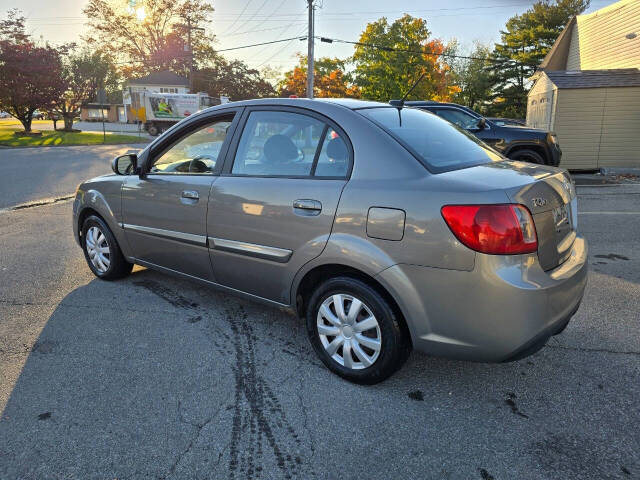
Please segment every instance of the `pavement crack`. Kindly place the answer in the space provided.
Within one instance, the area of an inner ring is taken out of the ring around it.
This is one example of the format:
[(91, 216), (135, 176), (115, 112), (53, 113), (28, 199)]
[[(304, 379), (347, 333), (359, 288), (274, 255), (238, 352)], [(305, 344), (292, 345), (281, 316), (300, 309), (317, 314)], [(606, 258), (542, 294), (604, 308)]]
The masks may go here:
[(198, 440), (203, 429), (216, 417), (220, 410), (218, 409), (213, 415), (209, 417), (201, 423), (188, 421), (184, 416), (182, 412), (182, 404), (180, 399), (178, 402), (178, 418), (181, 423), (188, 425), (196, 429), (195, 433), (183, 451), (179, 454), (171, 465), (167, 474), (158, 478), (163, 480), (173, 475), (178, 466), (182, 460), (191, 450)]

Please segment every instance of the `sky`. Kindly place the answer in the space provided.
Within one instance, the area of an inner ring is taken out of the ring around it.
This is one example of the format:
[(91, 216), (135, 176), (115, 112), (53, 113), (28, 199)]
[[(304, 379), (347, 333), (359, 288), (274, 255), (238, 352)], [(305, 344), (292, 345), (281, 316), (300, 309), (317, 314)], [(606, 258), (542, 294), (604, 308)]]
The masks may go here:
[[(439, 0), (317, 0), (315, 35), (353, 41), (357, 41), (366, 24), (383, 16), (392, 21), (406, 13), (426, 19), (431, 35), (446, 42), (456, 38), (464, 51), (470, 49), (475, 41), (491, 44), (500, 40), (500, 30), (511, 16), (526, 11), (534, 2), (523, 0), (478, 0), (450, 2)], [(307, 0), (208, 0), (215, 9), (208, 30), (216, 36), (216, 49), (223, 49), (305, 35), (307, 30)], [(28, 20), (27, 29), (37, 40), (40, 36), (51, 44), (77, 41), (80, 35), (88, 33), (82, 11), (87, 0), (0, 0), (0, 18), (10, 8), (19, 8)], [(296, 52), (306, 53), (306, 41), (294, 41), (224, 52), (225, 57), (243, 60), (252, 68), (262, 68), (268, 65), (280, 70), (289, 70), (296, 62)], [(343, 58), (353, 54), (353, 45), (316, 42), (316, 57), (330, 56)], [(592, 0), (588, 13), (615, 2), (613, 0)]]

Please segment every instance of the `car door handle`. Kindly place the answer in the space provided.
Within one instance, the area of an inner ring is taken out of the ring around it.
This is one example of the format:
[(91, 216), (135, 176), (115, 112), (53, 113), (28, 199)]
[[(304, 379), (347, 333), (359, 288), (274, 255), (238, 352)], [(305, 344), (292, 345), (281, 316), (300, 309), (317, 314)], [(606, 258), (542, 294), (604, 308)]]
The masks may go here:
[(298, 199), (293, 202), (293, 208), (295, 213), (301, 215), (312, 216), (319, 215), (322, 209), (322, 205), (320, 201), (309, 199)]
[(197, 191), (194, 191), (186, 190), (182, 192), (181, 197), (187, 199), (197, 200), (199, 199), (199, 195)]

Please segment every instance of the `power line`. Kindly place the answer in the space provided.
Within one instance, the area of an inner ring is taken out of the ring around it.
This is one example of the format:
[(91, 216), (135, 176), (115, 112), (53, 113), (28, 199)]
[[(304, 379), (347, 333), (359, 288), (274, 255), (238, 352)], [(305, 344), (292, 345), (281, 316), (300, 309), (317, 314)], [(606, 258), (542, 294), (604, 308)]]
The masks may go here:
[[(273, 55), (269, 57), (261, 63), (254, 68), (259, 68), (273, 59), (278, 55), (287, 49), (291, 44), (293, 40), (292, 40), (280, 49), (276, 51)], [(302, 31), (301, 29), (300, 35), (301, 34), (307, 30), (307, 26), (305, 24), (305, 26)]]
[(227, 28), (223, 34), (228, 32), (234, 27), (245, 12), (252, 0), (248, 0), (243, 9), (232, 24)]
[[(489, 57), (481, 57), (469, 56), (445, 53), (446, 52), (441, 53), (428, 51), (421, 51), (406, 49), (401, 49), (379, 45), (361, 42), (350, 41), (325, 37), (314, 37), (325, 43), (340, 43), (349, 44), (391, 52), (406, 53), (421, 55), (427, 55), (474, 60), (478, 60), (490, 62), (504, 62), (501, 60), (493, 59)], [(531, 65), (521, 62), (514, 62), (517, 63), (522, 63), (523, 65)], [(536, 65), (530, 64), (533, 66), (538, 66)]]
[[(227, 34), (223, 36), (227, 37), (234, 36), (238, 36), (251, 33), (256, 33), (268, 31), (278, 30), (282, 30), (283, 26), (276, 26), (278, 27), (273, 27), (264, 29), (254, 30), (249, 30), (232, 34)], [(295, 22), (290, 24), (290, 26), (293, 26), (306, 25), (306, 21), (302, 22)]]
[(229, 48), (216, 50), (216, 52), (222, 52), (242, 49), (254, 47), (259, 46), (272, 44), (290, 41), (295, 40), (306, 40), (306, 35), (302, 36), (299, 36), (267, 42), (264, 42), (253, 44), (241, 46)]
[[(261, 5), (257, 11), (257, 12), (261, 11), (268, 2), (270, 0), (264, 0), (263, 4), (261, 4)], [(245, 23), (247, 23), (251, 21), (256, 15), (256, 13), (255, 13), (248, 18), (250, 19), (245, 20)], [(237, 27), (239, 28), (234, 31), (230, 33), (234, 33), (238, 31), (241, 27)]]

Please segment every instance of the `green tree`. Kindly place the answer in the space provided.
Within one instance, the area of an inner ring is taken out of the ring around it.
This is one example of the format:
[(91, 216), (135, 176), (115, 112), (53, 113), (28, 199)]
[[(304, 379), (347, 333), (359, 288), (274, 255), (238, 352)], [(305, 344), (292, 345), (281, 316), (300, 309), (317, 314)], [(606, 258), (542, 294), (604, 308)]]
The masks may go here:
[(466, 59), (460, 59), (452, 64), (452, 68), (455, 80), (455, 84), (461, 89), (454, 94), (452, 100), (457, 103), (465, 105), (477, 111), (484, 112), (487, 104), (492, 97), (493, 80), (490, 57), (491, 57), (491, 48), (476, 42), (472, 51), (466, 56), (473, 57)]
[[(385, 17), (367, 25), (359, 40), (362, 43), (375, 45), (382, 48), (360, 45), (356, 46), (352, 60), (355, 67), (353, 74), (355, 83), (361, 90), (363, 98), (384, 101), (402, 97), (424, 72), (425, 76), (413, 92), (412, 97), (421, 99), (448, 100), (456, 89), (451, 82), (450, 67), (445, 63), (441, 54), (445, 52), (445, 47), (439, 39), (430, 39), (430, 33), (425, 20), (406, 14), (390, 24)], [(403, 52), (398, 50), (409, 50), (410, 52)], [(418, 54), (412, 52), (423, 52)]]
[(493, 73), (495, 84), (493, 112), (498, 114), (522, 119), (526, 114), (528, 80), (541, 62), (570, 18), (583, 12), (589, 5), (589, 0), (558, 0), (554, 2), (547, 0), (537, 1), (528, 11), (510, 18), (501, 34), (501, 42), (496, 44), (493, 54)]
[(227, 96), (234, 100), (275, 96), (276, 92), (273, 86), (261, 74), (258, 70), (249, 68), (244, 62), (237, 60), (228, 61), (221, 56), (216, 56), (215, 60), (211, 61), (194, 74), (194, 91), (207, 91), (209, 95), (217, 97), (221, 95)]
[(80, 114), (82, 105), (88, 102), (96, 100), (99, 88), (109, 92), (113, 92), (119, 90), (118, 76), (114, 64), (105, 53), (86, 47), (78, 52), (72, 51), (63, 57), (63, 64), (62, 75), (65, 86), (65, 91), (54, 103), (49, 110), (51, 116), (61, 117), (64, 122), (64, 130), (70, 131), (73, 127), (73, 122)]

